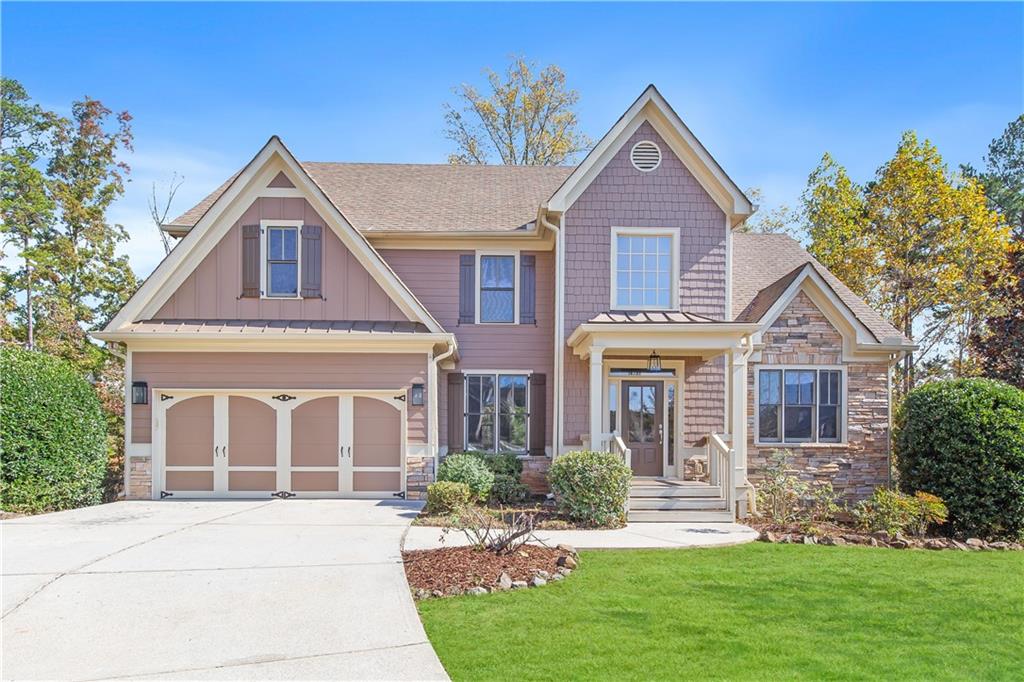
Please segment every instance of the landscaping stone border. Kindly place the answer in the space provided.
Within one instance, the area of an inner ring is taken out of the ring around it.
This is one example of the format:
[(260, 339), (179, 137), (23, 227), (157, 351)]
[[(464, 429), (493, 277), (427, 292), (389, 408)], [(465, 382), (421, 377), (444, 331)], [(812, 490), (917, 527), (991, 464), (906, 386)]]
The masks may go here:
[(964, 551), (1024, 551), (1024, 546), (1017, 542), (994, 541), (990, 542), (976, 538), (969, 538), (964, 541), (943, 537), (921, 538), (907, 537), (899, 533), (892, 535), (884, 531), (867, 534), (853, 532), (824, 534), (762, 530), (758, 538), (761, 542), (784, 544), (795, 544), (837, 546), (844, 545), (859, 545), (897, 549), (957, 550)]

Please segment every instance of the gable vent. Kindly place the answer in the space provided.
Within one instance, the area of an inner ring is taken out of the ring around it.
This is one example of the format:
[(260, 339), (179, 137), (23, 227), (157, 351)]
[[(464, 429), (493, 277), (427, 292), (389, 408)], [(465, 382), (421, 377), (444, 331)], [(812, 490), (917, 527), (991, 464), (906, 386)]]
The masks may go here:
[(660, 149), (654, 142), (648, 141), (640, 141), (631, 149), (631, 162), (636, 169), (645, 172), (653, 171), (659, 166), (662, 158)]

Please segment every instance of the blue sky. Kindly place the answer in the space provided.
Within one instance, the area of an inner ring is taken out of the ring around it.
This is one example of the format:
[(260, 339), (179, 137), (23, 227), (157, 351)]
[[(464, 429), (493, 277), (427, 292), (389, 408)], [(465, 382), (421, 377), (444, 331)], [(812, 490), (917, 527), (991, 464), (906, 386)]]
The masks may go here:
[(765, 207), (796, 202), (807, 175), (827, 149), (861, 181), (892, 155), (901, 132), (911, 128), (934, 141), (950, 165), (979, 162), (990, 140), (1024, 109), (1024, 4), (504, 4), (38, 4), (4, 3), (2, 9), (2, 74), (20, 80), (44, 106), (66, 113), (72, 100), (87, 94), (134, 116), (135, 149), (130, 190), (111, 213), (134, 237), (126, 248), (139, 275), (147, 275), (162, 255), (157, 234), (149, 223), (146, 199), (153, 181), (166, 183), (174, 171), (185, 177), (174, 211), (181, 213), (247, 161), (272, 134), (278, 134), (302, 160), (444, 162), (451, 145), (443, 137), (442, 106), (460, 81), (479, 83), (484, 66), (502, 67), (511, 53), (562, 67), (581, 96), (579, 111), (584, 132), (599, 138), (649, 82), (655, 83), (709, 150), (742, 187), (762, 187)]

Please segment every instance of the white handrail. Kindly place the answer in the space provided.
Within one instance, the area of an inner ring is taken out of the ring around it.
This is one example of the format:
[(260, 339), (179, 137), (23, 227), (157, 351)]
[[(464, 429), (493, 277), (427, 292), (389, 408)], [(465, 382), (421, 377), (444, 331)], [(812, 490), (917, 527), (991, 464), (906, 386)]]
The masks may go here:
[(624, 441), (618, 433), (613, 433), (612, 438), (609, 443), (610, 447), (610, 451), (622, 457), (624, 464), (631, 469), (631, 449), (627, 447)]
[(734, 448), (730, 448), (718, 434), (710, 433), (707, 438), (709, 477), (711, 485), (718, 485), (725, 500), (729, 511), (735, 515), (735, 505), (737, 481), (736, 476), (736, 453)]

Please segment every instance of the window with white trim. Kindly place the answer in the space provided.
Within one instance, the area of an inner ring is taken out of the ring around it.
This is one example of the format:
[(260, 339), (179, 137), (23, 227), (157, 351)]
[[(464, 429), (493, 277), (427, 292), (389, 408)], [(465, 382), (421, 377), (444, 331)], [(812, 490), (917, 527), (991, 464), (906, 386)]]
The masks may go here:
[(479, 323), (514, 323), (516, 319), (516, 255), (480, 255), (478, 284), (479, 292)]
[(758, 404), (757, 409), (758, 423), (757, 440), (764, 443), (840, 442), (842, 433), (842, 371), (835, 369), (791, 368), (758, 369)]
[(299, 227), (270, 226), (266, 227), (266, 290), (268, 297), (297, 297), (299, 293), (298, 285), (299, 279)]
[(488, 452), (504, 452), (522, 454), (527, 453), (528, 435), (528, 376), (520, 374), (467, 374), (465, 378), (466, 412), (465, 422), (467, 450)]
[(612, 308), (619, 310), (661, 309), (666, 310), (674, 309), (676, 305), (675, 283), (678, 260), (675, 244), (675, 233), (657, 232), (646, 233), (621, 230), (614, 233), (613, 246), (613, 292)]

